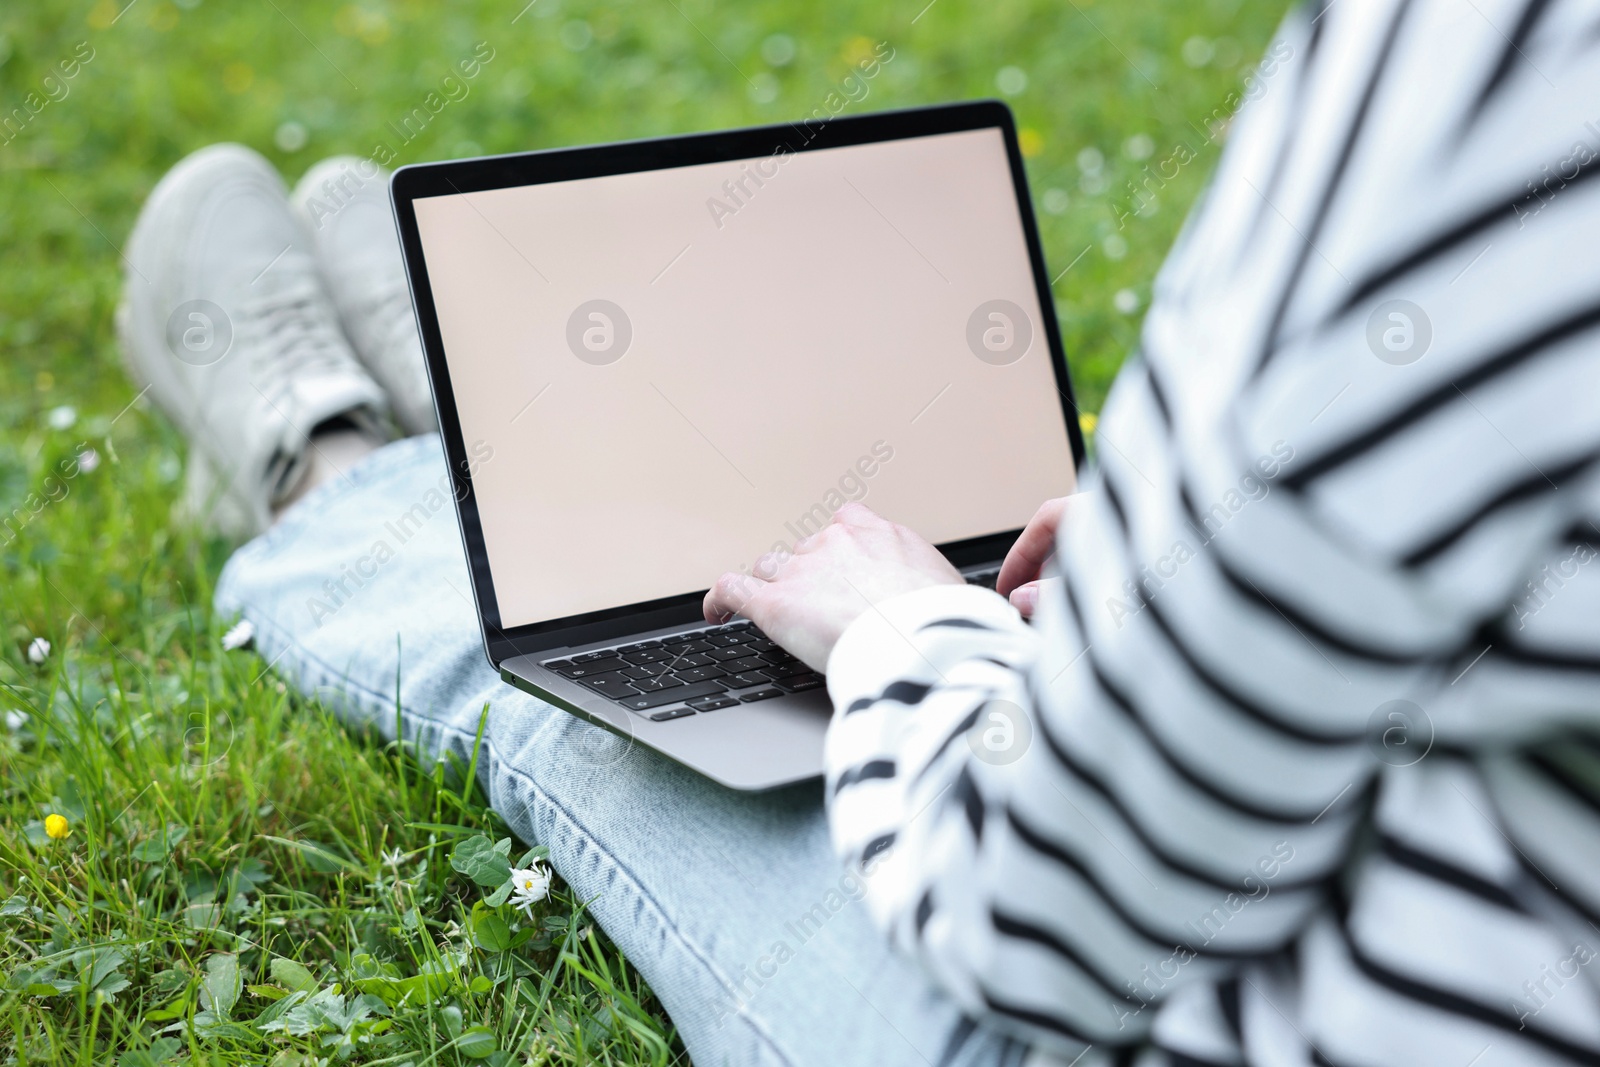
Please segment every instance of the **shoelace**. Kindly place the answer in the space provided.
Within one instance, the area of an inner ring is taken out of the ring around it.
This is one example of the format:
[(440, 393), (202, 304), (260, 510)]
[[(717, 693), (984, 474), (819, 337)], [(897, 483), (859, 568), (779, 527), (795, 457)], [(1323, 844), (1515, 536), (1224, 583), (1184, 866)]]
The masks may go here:
[[(301, 281), (283, 283), (241, 310), (256, 341), (251, 350), (251, 382), (286, 421), (292, 420), (295, 410), (291, 398), (296, 380), (319, 371), (340, 369), (349, 365), (352, 359), (345, 341), (331, 317), (331, 312), (314, 284)], [(266, 475), (273, 500), (296, 482), (305, 457), (299, 442), (285, 441), (269, 459)], [(291, 432), (308, 433), (311, 427), (295, 426)]]
[(252, 347), (251, 381), (273, 405), (282, 409), (298, 377), (321, 370), (345, 368), (352, 361), (347, 346), (314, 284), (294, 282), (268, 293), (244, 309), (245, 315), (255, 327), (253, 332), (258, 343)]

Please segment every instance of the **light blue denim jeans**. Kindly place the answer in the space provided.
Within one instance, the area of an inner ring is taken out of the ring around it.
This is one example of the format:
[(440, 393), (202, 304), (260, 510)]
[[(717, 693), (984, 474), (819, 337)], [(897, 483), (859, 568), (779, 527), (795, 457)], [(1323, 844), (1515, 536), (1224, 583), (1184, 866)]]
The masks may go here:
[(871, 882), (842, 868), (831, 853), (818, 783), (761, 795), (737, 794), (509, 686), (491, 669), (484, 655), (440, 445), (433, 435), (394, 442), (306, 496), (270, 531), (239, 549), (225, 568), (217, 593), (218, 610), (253, 622), (258, 651), (289, 684), (332, 707), (345, 721), (392, 736), (398, 724), (425, 755), (469, 754), (483, 708), (489, 706), (480, 776), (494, 808), (523, 840), (548, 845), (551, 862), (657, 993), (699, 1067), (766, 1065), (1014, 1065), (1026, 1058), (1022, 1047), (970, 1025), (914, 964), (893, 954), (868, 920), (862, 898)]

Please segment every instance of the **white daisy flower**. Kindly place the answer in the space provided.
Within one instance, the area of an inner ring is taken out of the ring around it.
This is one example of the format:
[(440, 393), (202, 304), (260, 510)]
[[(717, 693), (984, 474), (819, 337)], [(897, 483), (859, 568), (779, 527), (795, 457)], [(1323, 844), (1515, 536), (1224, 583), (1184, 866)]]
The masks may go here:
[(255, 634), (255, 629), (252, 623), (247, 619), (243, 619), (225, 633), (221, 639), (221, 643), (224, 650), (235, 650), (247, 645), (252, 641)]
[(69, 405), (64, 405), (52, 409), (48, 415), (48, 423), (51, 428), (60, 432), (70, 428), (77, 421), (77, 414), (75, 408)]
[(30, 643), (27, 650), (27, 658), (31, 664), (42, 664), (50, 654), (52, 646), (49, 641), (41, 637), (36, 637)]
[(5, 723), (8, 729), (12, 732), (16, 732), (22, 729), (30, 719), (27, 713), (19, 710), (10, 710), (5, 713)]
[(381, 861), (384, 865), (394, 869), (397, 869), (405, 859), (406, 855), (402, 850), (398, 849), (383, 851), (381, 854)]
[(532, 906), (546, 899), (549, 894), (552, 877), (551, 871), (536, 860), (531, 868), (523, 869), (514, 869), (511, 874), (513, 893), (509, 903), (531, 915)]
[(77, 458), (78, 470), (83, 473), (92, 473), (100, 464), (100, 456), (94, 448), (90, 447), (78, 453)]

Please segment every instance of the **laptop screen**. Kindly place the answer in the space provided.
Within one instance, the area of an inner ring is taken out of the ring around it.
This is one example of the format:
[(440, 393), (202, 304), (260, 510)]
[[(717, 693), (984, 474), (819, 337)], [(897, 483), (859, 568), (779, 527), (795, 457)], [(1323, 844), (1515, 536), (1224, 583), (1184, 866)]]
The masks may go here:
[(1075, 469), (1003, 135), (987, 128), (895, 140), (417, 199), (414, 208), (502, 626), (538, 623), (695, 592), (820, 528), (844, 502), (856, 499), (939, 544), (1013, 530), (1025, 524), (1042, 501), (1074, 490)]

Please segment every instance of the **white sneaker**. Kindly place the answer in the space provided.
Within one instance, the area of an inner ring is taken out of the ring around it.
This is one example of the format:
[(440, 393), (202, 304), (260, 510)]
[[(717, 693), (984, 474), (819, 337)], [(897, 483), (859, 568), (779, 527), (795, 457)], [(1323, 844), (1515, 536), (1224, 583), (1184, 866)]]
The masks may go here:
[(437, 424), (425, 363), (410, 298), (399, 240), (388, 194), (388, 172), (369, 159), (341, 155), (319, 163), (303, 176), (290, 196), (291, 207), (314, 242), (318, 263), (345, 329), (359, 358), (388, 394), (394, 415), (402, 430), (410, 435), (434, 432)]
[(310, 432), (338, 416), (383, 440), (388, 405), (382, 391), (355, 358), (340, 329), (312, 257), (309, 240), (288, 209), (284, 183), (267, 160), (243, 146), (223, 144), (203, 149), (184, 159), (159, 182), (141, 211), (124, 256), (127, 273), (117, 321), (123, 355), (131, 375), (185, 432), (191, 443), (185, 511), (227, 536), (251, 536), (270, 526), (272, 506), (293, 490), (304, 473)]

